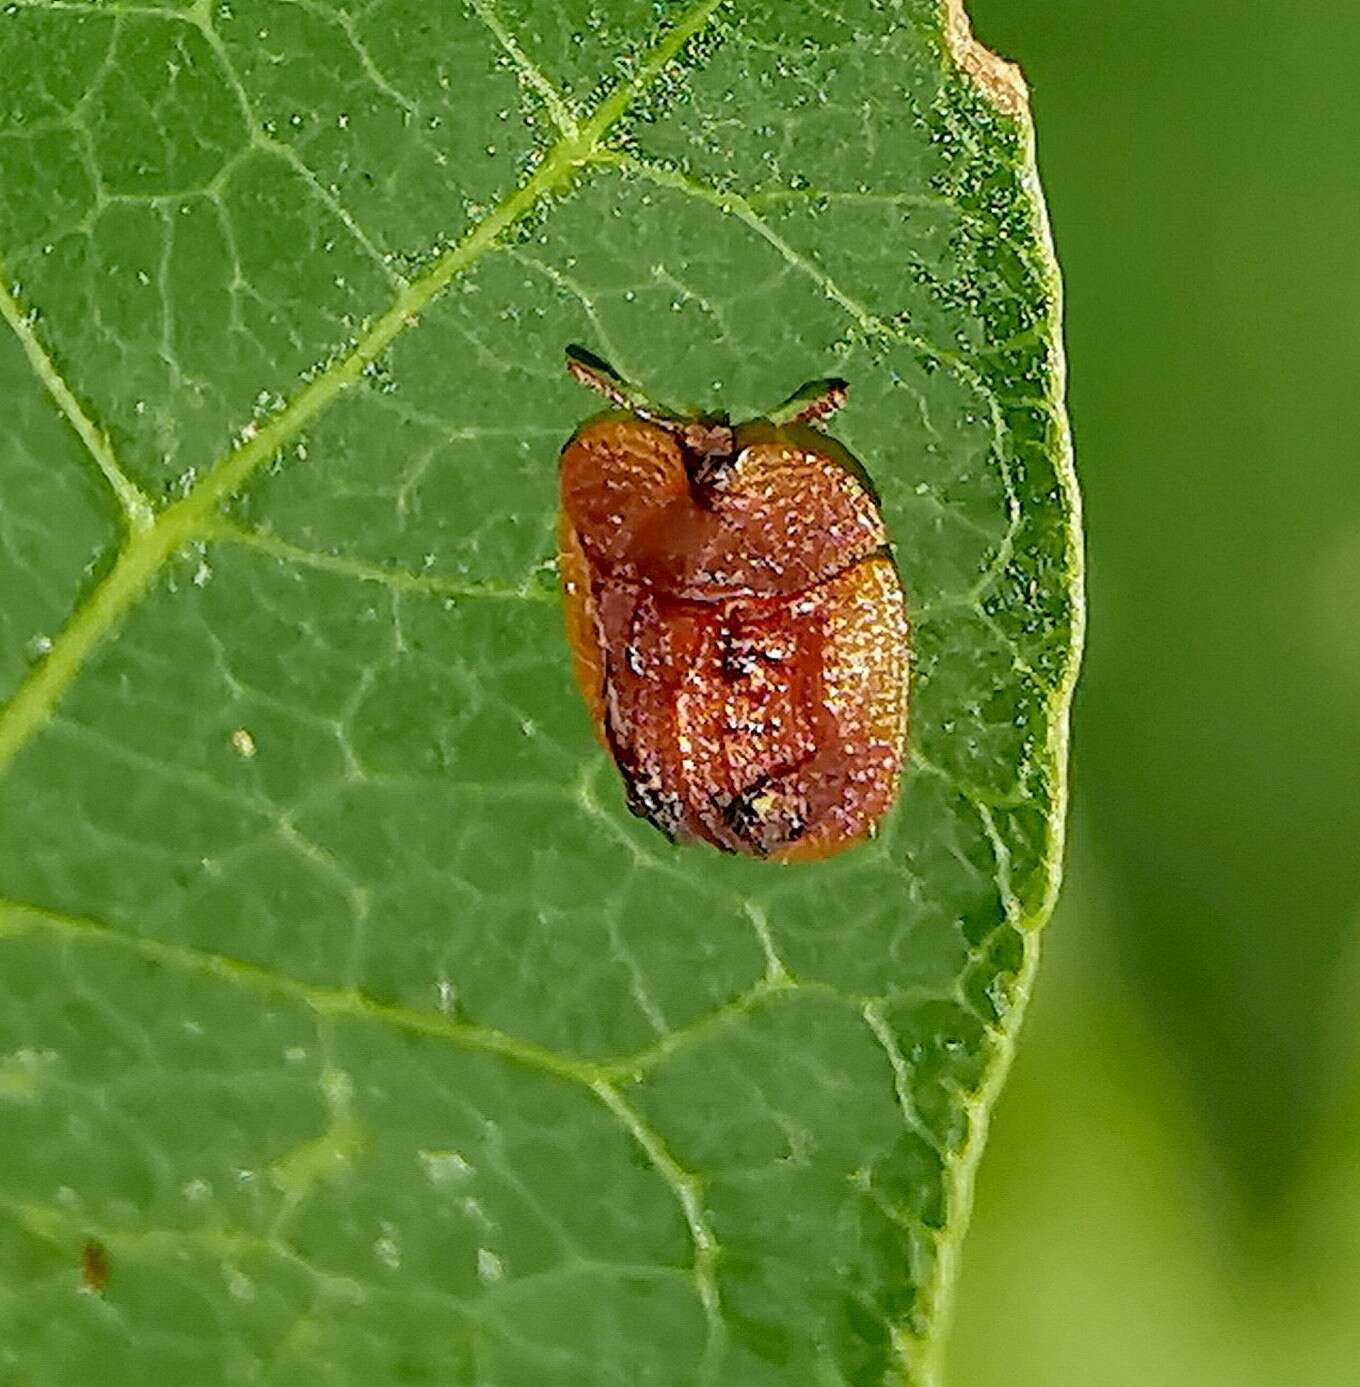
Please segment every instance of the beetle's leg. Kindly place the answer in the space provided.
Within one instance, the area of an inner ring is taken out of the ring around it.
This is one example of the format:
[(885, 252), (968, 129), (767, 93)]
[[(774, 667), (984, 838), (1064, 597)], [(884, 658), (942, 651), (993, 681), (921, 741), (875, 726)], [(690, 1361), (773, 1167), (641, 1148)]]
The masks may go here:
[(844, 405), (848, 391), (848, 382), (837, 377), (808, 382), (768, 415), (771, 422), (778, 426), (801, 423), (814, 423), (834, 413)]

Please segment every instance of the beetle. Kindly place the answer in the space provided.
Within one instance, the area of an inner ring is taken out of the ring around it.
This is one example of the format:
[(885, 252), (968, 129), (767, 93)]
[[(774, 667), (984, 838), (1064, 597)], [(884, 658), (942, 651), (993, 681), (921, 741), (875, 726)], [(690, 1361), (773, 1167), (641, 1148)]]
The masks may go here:
[(598, 736), (621, 772), (631, 810), (677, 842), (702, 841), (728, 852), (786, 861), (825, 858), (871, 834), (896, 797), (905, 751), (910, 657), (906, 604), (877, 499), (863, 469), (840, 444), (813, 426), (845, 402), (845, 381), (813, 381), (767, 417), (733, 426), (727, 414), (683, 415), (656, 409), (591, 352), (570, 347), (568, 372), (616, 408), (586, 421), (566, 443), (560, 458), (559, 566), (575, 672)]

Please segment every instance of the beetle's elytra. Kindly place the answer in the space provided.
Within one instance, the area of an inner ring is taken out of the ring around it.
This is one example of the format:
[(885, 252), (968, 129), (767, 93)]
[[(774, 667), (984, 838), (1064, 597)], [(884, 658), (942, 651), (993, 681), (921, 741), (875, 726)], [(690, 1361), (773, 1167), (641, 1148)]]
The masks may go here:
[(905, 749), (909, 648), (905, 603), (877, 502), (849, 453), (811, 425), (843, 402), (845, 383), (831, 380), (807, 387), (771, 418), (734, 426), (723, 416), (677, 418), (647, 406), (601, 361), (572, 348), (568, 370), (620, 408), (584, 423), (561, 453), (560, 559), (568, 631), (578, 678), (600, 737), (623, 775), (631, 808), (675, 840), (702, 840), (728, 852), (790, 860), (826, 857), (869, 835), (895, 798)]

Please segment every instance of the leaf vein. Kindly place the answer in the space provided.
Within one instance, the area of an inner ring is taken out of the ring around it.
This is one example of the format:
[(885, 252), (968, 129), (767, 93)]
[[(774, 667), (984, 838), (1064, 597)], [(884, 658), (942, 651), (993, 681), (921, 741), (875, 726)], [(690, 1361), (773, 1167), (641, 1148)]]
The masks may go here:
[(608, 1065), (567, 1057), (495, 1029), (454, 1020), (440, 1014), (406, 1006), (381, 1002), (355, 989), (344, 989), (309, 983), (242, 960), (125, 931), (87, 917), (73, 916), (23, 903), (0, 900), (0, 938), (17, 937), (37, 930), (60, 940), (75, 940), (120, 949), (163, 967), (222, 982), (238, 989), (295, 1002), (328, 1019), (375, 1021), (401, 1030), (446, 1041), (463, 1049), (490, 1054), (589, 1087), (608, 1079), (613, 1072)]
[(33, 316), (25, 311), (0, 268), (0, 313), (13, 331), (35, 374), (84, 445), (116, 497), (126, 524), (132, 532), (144, 530), (153, 523), (153, 510), (149, 500), (120, 464), (106, 434), (94, 423), (64, 379), (34, 329)]
[(527, 55), (515, 37), (502, 22), (493, 4), (486, 0), (467, 0), (468, 5), (491, 32), (509, 56), (522, 80), (536, 91), (543, 100), (560, 134), (565, 138), (573, 140), (579, 137), (578, 126), (562, 96), (539, 68)]
[[(615, 1087), (602, 1079), (590, 1085), (595, 1093), (633, 1137), (653, 1166), (671, 1188), (685, 1217), (694, 1251), (692, 1275), (703, 1306), (708, 1327), (708, 1341), (705, 1356), (706, 1365), (715, 1362), (725, 1340), (726, 1326), (723, 1319), (716, 1267), (720, 1246), (704, 1207), (703, 1181), (699, 1175), (682, 1167), (667, 1147), (661, 1135), (630, 1106)], [(700, 1375), (710, 1376), (711, 1370)]]
[(405, 569), (374, 564), (342, 555), (311, 550), (291, 543), (263, 530), (249, 529), (224, 519), (215, 521), (203, 531), (204, 538), (262, 553), (282, 562), (381, 585), (399, 592), (411, 592), (456, 598), (534, 602), (554, 602), (557, 596), (548, 589), (534, 586), (527, 581), (518, 585), (503, 584), (492, 580), (460, 581), (434, 573), (413, 573)]
[(445, 250), (422, 276), (408, 284), (359, 337), (269, 419), (245, 426), (235, 447), (220, 457), (182, 499), (160, 511), (153, 523), (135, 534), (106, 576), (79, 606), (43, 661), (32, 669), (0, 713), (0, 773), (43, 726), (93, 650), (145, 593), (167, 560), (206, 526), (221, 504), (235, 495), (253, 475), (353, 385), (454, 279), (499, 245), (502, 237), (543, 199), (567, 186), (589, 164), (602, 139), (638, 96), (683, 49), (725, 0), (698, 0), (649, 52), (630, 81), (613, 88), (575, 139), (563, 139), (547, 150), (532, 175), (454, 245)]
[(268, 135), (225, 44), (206, 10), (198, 8), (192, 13), (196, 24), (210, 48), (236, 100), (247, 129), (249, 146), (279, 159), (300, 176), (320, 203), (337, 218), (367, 255), (376, 263), (393, 286), (405, 287), (409, 281), (392, 267), (391, 257), (384, 253), (334, 194), (324, 186), (318, 176), (290, 144)]

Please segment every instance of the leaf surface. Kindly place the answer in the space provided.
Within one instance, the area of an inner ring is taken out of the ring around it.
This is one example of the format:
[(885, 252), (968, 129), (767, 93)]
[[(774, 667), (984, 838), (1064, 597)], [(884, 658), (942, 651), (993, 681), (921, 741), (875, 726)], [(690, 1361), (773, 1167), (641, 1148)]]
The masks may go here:
[[(936, 0), (729, 4), (247, 0), (140, 6), (34, 0), (0, 14), (0, 253), (2, 257), (0, 570), (0, 1376), (31, 1382), (454, 1383), (504, 1387), (930, 1383), (987, 1111), (1004, 1071), (1058, 878), (1068, 703), (1081, 621), (1075, 496), (1062, 411), (1056, 280), (1013, 79), (968, 47)], [(669, 845), (630, 814), (573, 686), (552, 571), (556, 451), (591, 406), (561, 370), (569, 341), (585, 342), (659, 399), (751, 416), (815, 376), (848, 377), (852, 401), (834, 427), (878, 486), (914, 616), (913, 758), (901, 800), (877, 839), (830, 862), (782, 868)], [(104, 1249), (108, 1283), (81, 1291), (91, 1245)]]

